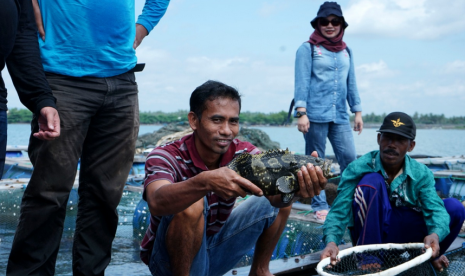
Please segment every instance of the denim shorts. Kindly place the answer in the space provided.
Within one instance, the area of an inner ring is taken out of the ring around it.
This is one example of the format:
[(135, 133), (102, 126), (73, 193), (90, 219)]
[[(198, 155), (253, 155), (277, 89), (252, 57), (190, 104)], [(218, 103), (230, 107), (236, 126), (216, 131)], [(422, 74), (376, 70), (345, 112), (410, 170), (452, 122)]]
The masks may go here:
[[(191, 268), (190, 275), (196, 276), (200, 275), (205, 276), (223, 275), (235, 266), (245, 254), (251, 250), (264, 230), (270, 227), (275, 220), (280, 208), (272, 207), (267, 198), (252, 196), (235, 208), (220, 231), (214, 235), (210, 236), (206, 236), (206, 230), (204, 233), (202, 244), (199, 251), (193, 261)], [(152, 275), (159, 276), (172, 276), (170, 262), (165, 243), (166, 232), (170, 223), (173, 218), (173, 215), (163, 217), (157, 231), (153, 250), (149, 265)], [(207, 223), (208, 206), (206, 198), (204, 198), (205, 206), (204, 210), (205, 222), (205, 228)]]

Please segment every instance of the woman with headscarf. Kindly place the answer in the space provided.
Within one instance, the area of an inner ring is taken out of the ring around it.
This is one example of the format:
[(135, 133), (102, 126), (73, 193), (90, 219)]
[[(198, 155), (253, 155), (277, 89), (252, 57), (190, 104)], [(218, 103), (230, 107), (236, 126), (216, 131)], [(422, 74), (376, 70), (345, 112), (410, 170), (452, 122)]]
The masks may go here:
[[(362, 133), (363, 125), (361, 110), (361, 103), (356, 84), (353, 59), (353, 55), (343, 40), (345, 29), (348, 25), (343, 16), (340, 6), (335, 2), (325, 2), (320, 7), (316, 17), (310, 22), (314, 30), (309, 40), (303, 43), (297, 51), (295, 66), (295, 105), (296, 109), (294, 115), (298, 120), (298, 130), (304, 134), (307, 155), (316, 150), (321, 158), (325, 156), (326, 138), (331, 142), (336, 158), (340, 166), (341, 174), (350, 162), (356, 159), (356, 152), (347, 109), (346, 101), (349, 105), (351, 112), (355, 114), (354, 126), (353, 130)], [(317, 219), (324, 220), (329, 208), (324, 191), (313, 198), (312, 207), (317, 213)]]

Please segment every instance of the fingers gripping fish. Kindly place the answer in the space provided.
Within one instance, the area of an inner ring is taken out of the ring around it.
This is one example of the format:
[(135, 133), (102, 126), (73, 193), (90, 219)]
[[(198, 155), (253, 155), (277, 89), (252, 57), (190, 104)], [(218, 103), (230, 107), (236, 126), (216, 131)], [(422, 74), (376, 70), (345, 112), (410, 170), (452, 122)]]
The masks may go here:
[(297, 177), (297, 172), (308, 163), (321, 167), (324, 176), (327, 178), (333, 177), (330, 171), (332, 161), (322, 158), (318, 158), (308, 155), (296, 155), (287, 150), (270, 150), (260, 154), (252, 155), (248, 153), (243, 153), (232, 160), (227, 166), (229, 168), (259, 187), (263, 191), (264, 195), (276, 195), (281, 194), (283, 203), (288, 203), (294, 198), (294, 194), (300, 189)]

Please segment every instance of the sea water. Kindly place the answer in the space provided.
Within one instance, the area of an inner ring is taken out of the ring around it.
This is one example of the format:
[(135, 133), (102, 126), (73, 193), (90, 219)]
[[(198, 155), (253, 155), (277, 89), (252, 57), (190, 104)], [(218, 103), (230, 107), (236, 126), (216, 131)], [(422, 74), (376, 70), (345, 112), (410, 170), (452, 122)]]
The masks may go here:
[[(416, 145), (411, 154), (417, 155), (440, 156), (452, 156), (465, 155), (465, 130), (443, 129), (418, 129), (416, 137)], [(305, 153), (305, 142), (302, 133), (299, 132), (295, 126), (285, 127), (275, 127), (261, 126), (259, 127), (248, 127), (259, 129), (267, 133), (273, 141), (279, 142), (282, 149), (287, 148), (292, 151), (298, 153)], [(370, 151), (378, 149), (377, 140), (377, 128), (365, 128), (360, 135), (356, 132), (353, 132), (354, 140), (357, 154), (362, 155)], [(8, 127), (8, 145), (29, 145), (30, 126), (27, 124), (10, 124)], [(161, 125), (140, 125), (139, 135), (153, 132), (161, 128)], [(334, 155), (329, 139), (327, 140), (326, 151), (326, 156)]]

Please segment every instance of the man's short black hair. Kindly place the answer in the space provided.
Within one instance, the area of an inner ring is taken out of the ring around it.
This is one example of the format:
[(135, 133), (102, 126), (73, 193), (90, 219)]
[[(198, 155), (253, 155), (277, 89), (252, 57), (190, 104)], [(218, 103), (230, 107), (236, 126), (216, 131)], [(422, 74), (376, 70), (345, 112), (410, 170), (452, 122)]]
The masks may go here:
[(234, 88), (223, 83), (217, 81), (209, 80), (195, 89), (192, 93), (190, 99), (190, 111), (195, 113), (200, 121), (203, 111), (207, 108), (206, 104), (207, 100), (212, 101), (219, 98), (227, 98), (235, 100), (239, 103), (239, 112), (241, 108), (241, 96), (238, 91)]

